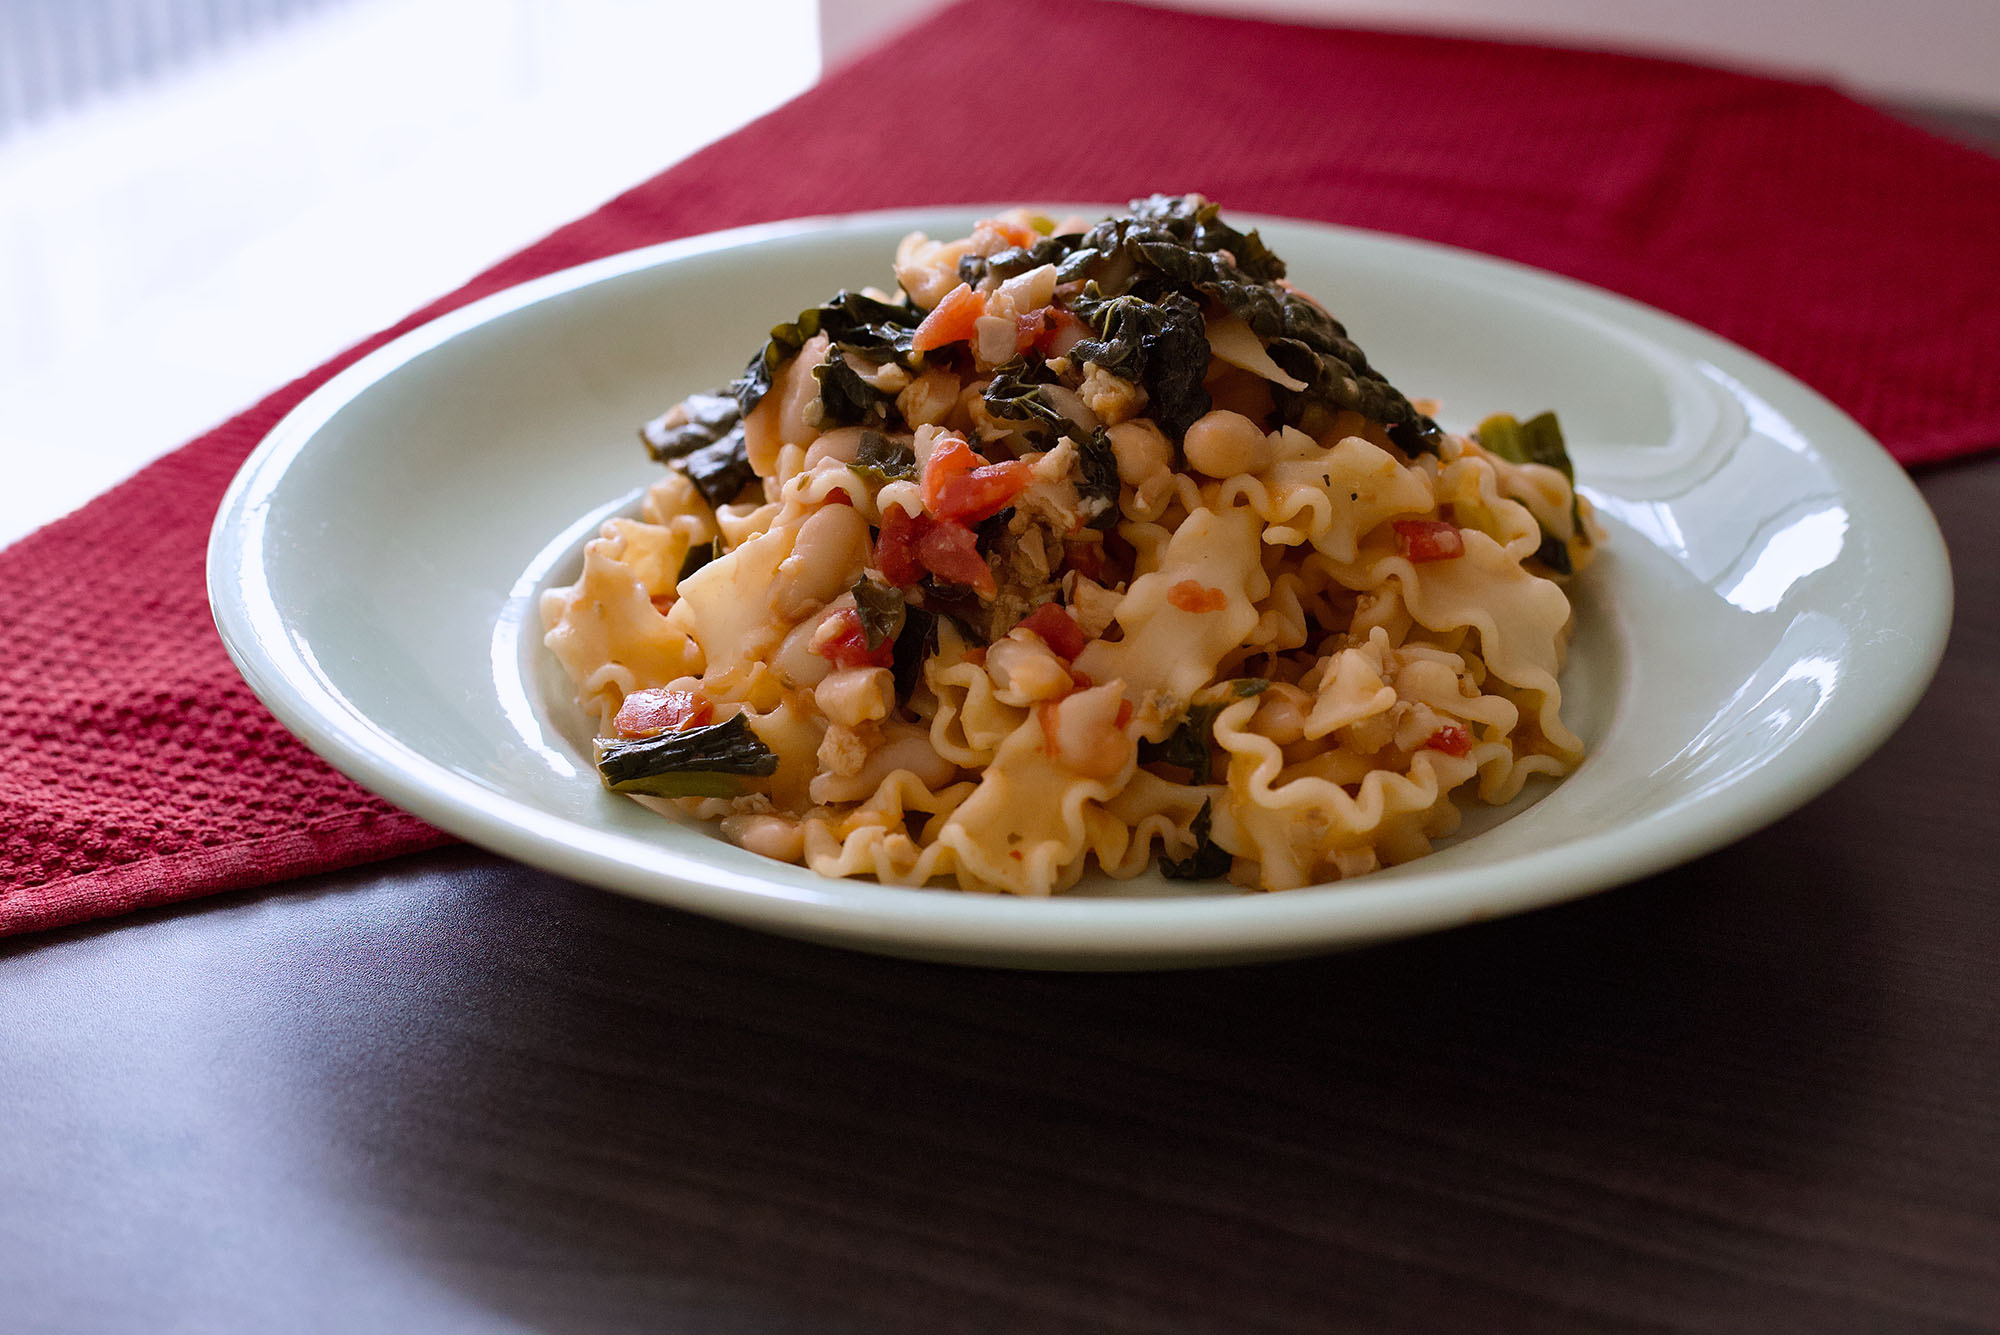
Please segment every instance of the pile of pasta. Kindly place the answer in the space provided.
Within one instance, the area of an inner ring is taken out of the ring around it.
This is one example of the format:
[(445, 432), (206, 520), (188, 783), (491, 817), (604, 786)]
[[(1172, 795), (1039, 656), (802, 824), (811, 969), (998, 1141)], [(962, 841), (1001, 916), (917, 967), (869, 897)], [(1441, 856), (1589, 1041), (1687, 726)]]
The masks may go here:
[(774, 330), (737, 382), (688, 399), (640, 431), (664, 471), (634, 517), (612, 518), (586, 547), (578, 581), (544, 595), (545, 639), (598, 724), (598, 765), (606, 785), (646, 804), (713, 820), (735, 845), (832, 876), (1042, 896), (1074, 885), (1092, 866), (1121, 879), (1146, 871), (1274, 890), (1344, 879), (1420, 856), (1460, 821), (1454, 797), (1509, 802), (1532, 777), (1568, 774), (1584, 748), (1560, 716), (1562, 662), (1573, 613), (1563, 586), (1601, 542), (1551, 416), (1489, 418), (1471, 435), (1451, 434), (1386, 381), (1327, 310), (1286, 282), (1283, 262), (1198, 196), (1154, 197), (1097, 223), (1008, 212), (951, 241), (908, 236), (894, 254), (895, 291), (844, 292)]

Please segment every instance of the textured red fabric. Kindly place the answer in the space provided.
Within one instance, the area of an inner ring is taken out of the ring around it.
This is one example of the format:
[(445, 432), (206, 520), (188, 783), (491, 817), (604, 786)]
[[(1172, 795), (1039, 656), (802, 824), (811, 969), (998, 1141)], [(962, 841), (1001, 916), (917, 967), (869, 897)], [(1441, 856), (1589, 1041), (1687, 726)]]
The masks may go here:
[(1295, 27), (1069, 0), (973, 0), (838, 72), (792, 103), (608, 204), (166, 458), (80, 511), (0, 554), (0, 624), (11, 659), (0, 666), (0, 934), (37, 929), (416, 850), (446, 837), (356, 788), (312, 757), (261, 709), (226, 660), (204, 607), (203, 556), (207, 527), (232, 470), (287, 409), (360, 352), (457, 304), (567, 265), (676, 236), (787, 216), (926, 203), (1102, 199), (1198, 189), (1231, 208), (1323, 219), (1449, 242), (1569, 274), (1670, 310), (1756, 350), (1829, 394), (1910, 464), (2000, 444), (2000, 164), (1892, 121), (1832, 90), (1659, 60), (1473, 41)]

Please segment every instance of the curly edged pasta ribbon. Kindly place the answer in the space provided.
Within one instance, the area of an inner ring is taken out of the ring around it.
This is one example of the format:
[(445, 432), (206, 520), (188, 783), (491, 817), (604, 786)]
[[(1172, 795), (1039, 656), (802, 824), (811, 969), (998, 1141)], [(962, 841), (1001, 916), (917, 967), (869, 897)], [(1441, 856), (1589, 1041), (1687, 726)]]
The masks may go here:
[(699, 646), (664, 617), (653, 600), (670, 595), (692, 535), (672, 527), (621, 518), (606, 522), (601, 536), (585, 544), (582, 574), (574, 585), (545, 592), (540, 607), (547, 645), (577, 685), (579, 704), (598, 715), (600, 729), (606, 731), (624, 697), (633, 691), (702, 672), (703, 660)]
[(1160, 553), (1158, 568), (1134, 578), (1115, 615), (1124, 638), (1092, 641), (1075, 662), (1093, 681), (1122, 680), (1135, 700), (1151, 694), (1185, 700), (1213, 677), (1217, 665), (1259, 622), (1256, 606), (1270, 591), (1260, 558), (1257, 518), (1248, 509), (1196, 510), (1181, 523)]
[(1367, 767), (1354, 783), (1352, 769), (1343, 775), (1340, 751), (1288, 765), (1278, 743), (1247, 728), (1257, 703), (1243, 700), (1224, 709), (1214, 723), (1214, 738), (1229, 757), (1227, 776), (1229, 801), (1216, 810), (1214, 839), (1235, 856), (1258, 860), (1266, 888), (1281, 889), (1311, 884), (1327, 869), (1339, 874), (1337, 854), (1369, 849), (1384, 862), (1404, 861), (1428, 851), (1430, 839), (1455, 829), (1459, 815), (1448, 799), (1451, 789), (1473, 777), (1477, 766), (1473, 760), (1430, 749), (1416, 750), (1405, 771)]
[(1025, 895), (1046, 895), (1075, 883), (1094, 844), (1102, 849), (1101, 861), (1118, 862), (1130, 837), (1125, 825), (1105, 814), (1102, 804), (1122, 789), (1135, 773), (1137, 752), (1131, 723), (1093, 729), (1087, 757), (1074, 757), (1063, 736), (1072, 719), (1116, 710), (1123, 688), (1115, 683), (1077, 692), (1059, 704), (1042, 705), (1004, 741), (970, 797), (940, 827), (937, 840), (953, 849), (960, 879)]

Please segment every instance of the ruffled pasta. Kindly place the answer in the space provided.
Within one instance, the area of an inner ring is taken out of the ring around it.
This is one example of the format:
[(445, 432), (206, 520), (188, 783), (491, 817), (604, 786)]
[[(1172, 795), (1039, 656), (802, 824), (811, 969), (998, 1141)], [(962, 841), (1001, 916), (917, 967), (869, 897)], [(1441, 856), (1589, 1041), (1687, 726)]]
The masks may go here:
[(585, 548), (579, 578), (543, 598), (546, 641), (598, 723), (607, 784), (714, 821), (733, 842), (829, 876), (1044, 896), (1072, 886), (1092, 868), (1125, 879), (1151, 868), (1272, 890), (1336, 881), (1421, 856), (1459, 824), (1459, 801), (1510, 802), (1536, 777), (1561, 778), (1582, 760), (1583, 742), (1563, 721), (1560, 673), (1573, 614), (1563, 584), (1600, 541), (1551, 420), (1476, 438), (1445, 433), (1375, 372), (1329, 316), (1281, 281), (1282, 264), (1197, 198), (1155, 199), (1094, 227), (1007, 214), (950, 243), (912, 237), (897, 252), (895, 293), (846, 294), (782, 327), (729, 390), (689, 399), (641, 433), (669, 469), (633, 517), (613, 518)]

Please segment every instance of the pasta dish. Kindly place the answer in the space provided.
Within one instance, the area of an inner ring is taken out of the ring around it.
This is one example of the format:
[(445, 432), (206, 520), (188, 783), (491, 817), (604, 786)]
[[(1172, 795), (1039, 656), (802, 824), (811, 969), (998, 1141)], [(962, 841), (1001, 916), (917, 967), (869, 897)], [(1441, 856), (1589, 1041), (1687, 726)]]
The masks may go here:
[(1074, 885), (1092, 866), (1121, 879), (1148, 870), (1272, 891), (1343, 879), (1423, 855), (1459, 824), (1458, 801), (1508, 802), (1534, 777), (1567, 775), (1584, 751), (1561, 717), (1559, 674), (1573, 615), (1565, 587), (1601, 541), (1552, 414), (1490, 417), (1465, 436), (1446, 431), (1375, 369), (1335, 316), (1287, 281), (1281, 259), (1193, 195), (1135, 201), (1129, 214), (1094, 222), (1007, 212), (952, 241), (909, 235), (894, 254), (895, 290), (846, 291), (776, 327), (732, 385), (689, 397), (639, 432), (663, 470), (634, 517), (613, 517), (585, 547), (579, 579), (543, 596), (544, 637), (597, 726), (597, 770), (612, 791), (715, 822), (733, 844), (833, 876), (1043, 896)]

